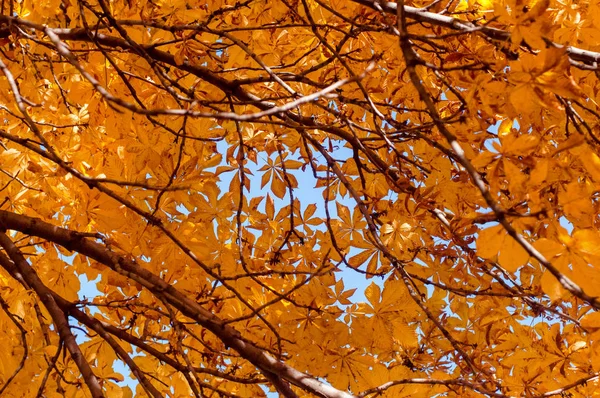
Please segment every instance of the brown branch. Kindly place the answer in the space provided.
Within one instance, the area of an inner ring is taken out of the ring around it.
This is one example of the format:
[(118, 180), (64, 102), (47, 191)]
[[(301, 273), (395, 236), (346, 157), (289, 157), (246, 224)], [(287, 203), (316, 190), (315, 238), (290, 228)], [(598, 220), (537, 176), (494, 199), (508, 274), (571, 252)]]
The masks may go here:
[(594, 374), (580, 379), (576, 381), (566, 385), (558, 389), (547, 392), (536, 396), (536, 398), (542, 398), (549, 397), (557, 395), (566, 396), (572, 396), (566, 392), (573, 388), (583, 385), (587, 384), (589, 382), (599, 378), (600, 374)]
[[(186, 366), (182, 364), (167, 354), (160, 351), (140, 338), (136, 337), (124, 330), (91, 317), (83, 311), (76, 308), (74, 304), (69, 302), (63, 298), (59, 298), (56, 294), (55, 296), (60, 305), (70, 309), (69, 314), (82, 324), (92, 329), (99, 327), (117, 338), (134, 346), (137, 347), (160, 361), (165, 363), (178, 371), (183, 373), (189, 370)], [(212, 369), (199, 367), (194, 367), (193, 371), (199, 374), (206, 374), (241, 384), (255, 384), (264, 383), (268, 380), (260, 378), (252, 378), (248, 379), (232, 375)]]
[[(29, 286), (34, 290), (48, 311), (52, 318), (57, 331), (70, 353), (73, 360), (79, 369), (85, 382), (88, 387), (93, 398), (103, 398), (104, 394), (98, 380), (84, 356), (70, 328), (66, 314), (57, 304), (50, 289), (46, 287), (36, 273), (31, 267), (10, 238), (4, 232), (0, 232), (0, 244), (14, 263), (16, 269)], [(5, 263), (8, 259), (4, 255), (0, 253), (0, 262)]]
[[(330, 386), (274, 358), (264, 350), (254, 344), (243, 339), (239, 332), (226, 324), (218, 317), (181, 292), (158, 276), (145, 269), (132, 260), (118, 255), (102, 245), (67, 229), (57, 227), (41, 220), (0, 210), (0, 225), (5, 228), (19, 231), (26, 234), (39, 237), (55, 243), (67, 249), (82, 254), (103, 264), (122, 275), (139, 283), (157, 296), (161, 296), (182, 313), (210, 331), (224, 343), (226, 347), (231, 347), (243, 357), (265, 373), (273, 373), (306, 391), (324, 398), (353, 398), (353, 395)], [(47, 288), (42, 285), (35, 285), (46, 294), (43, 298), (50, 299), (56, 309), (64, 316), (63, 312), (57, 306)], [(5, 235), (0, 235), (0, 245), (6, 248), (9, 243), (10, 239)], [(29, 267), (24, 271), (31, 270), (23, 256), (18, 270), (22, 273), (24, 266)], [(37, 281), (28, 274), (25, 280), (29, 283)]]
[[(465, 33), (479, 32), (491, 39), (501, 42), (510, 42), (511, 36), (509, 32), (499, 29), (486, 26), (480, 26), (468, 21), (461, 20), (456, 18), (426, 11), (427, 10), (408, 6), (403, 6), (405, 18), (438, 26)], [(559, 48), (565, 48), (566, 52), (570, 59), (577, 62), (572, 64), (576, 67), (581, 67), (579, 63), (583, 63), (586, 69), (592, 68), (597, 70), (600, 62), (600, 52), (595, 52), (571, 46), (566, 46), (546, 40), (548, 45)], [(398, 11), (396, 2), (373, 0), (350, 0), (373, 9), (383, 11), (389, 14), (396, 15)]]
[[(144, 373), (137, 365), (121, 345), (118, 344), (115, 340), (108, 332), (102, 323), (92, 318), (88, 317), (87, 321), (87, 325), (90, 329), (95, 331), (100, 337), (106, 341), (118, 356), (130, 369), (135, 377), (140, 383), (145, 391), (154, 398), (158, 398), (163, 396), (150, 382), (146, 377)], [(73, 305), (55, 294), (54, 296), (53, 296), (61, 308), (66, 312), (72, 312)], [(79, 318), (82, 318), (79, 313)]]
[(476, 387), (463, 380), (459, 379), (451, 379), (447, 380), (439, 379), (414, 378), (412, 379), (404, 379), (394, 380), (383, 384), (377, 387), (372, 388), (364, 391), (357, 395), (361, 398), (374, 394), (381, 394), (390, 388), (395, 386), (402, 385), (412, 384), (431, 385), (443, 385), (448, 386), (452, 385), (463, 386), (467, 386)]
[(410, 78), (421, 99), (426, 105), (430, 115), (439, 131), (445, 138), (452, 150), (456, 159), (469, 175), (473, 183), (480, 192), (486, 203), (493, 211), (498, 221), (510, 236), (557, 279), (563, 288), (575, 296), (587, 302), (595, 308), (600, 310), (600, 300), (596, 297), (590, 296), (578, 285), (561, 272), (549, 261), (513, 227), (506, 217), (507, 213), (492, 196), (490, 190), (470, 161), (466, 157), (465, 153), (455, 135), (450, 131), (442, 120), (429, 93), (424, 86), (416, 70), (416, 66), (420, 63), (419, 59), (410, 42), (406, 28), (406, 16), (404, 7), (397, 7), (398, 16), (397, 20), (400, 42), (400, 46), (404, 56)]

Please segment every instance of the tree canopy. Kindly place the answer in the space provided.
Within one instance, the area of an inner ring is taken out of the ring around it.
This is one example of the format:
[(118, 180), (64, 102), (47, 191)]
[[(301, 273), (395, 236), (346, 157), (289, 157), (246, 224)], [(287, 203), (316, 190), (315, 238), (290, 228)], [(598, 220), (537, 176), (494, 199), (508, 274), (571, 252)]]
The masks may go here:
[(371, 0), (2, 0), (0, 22), (0, 281), (0, 395), (8, 397), (258, 397), (273, 393), (285, 397), (591, 397), (600, 387), (600, 120), (599, 115), (600, 5), (592, 1), (552, 0), (421, 0), (392, 2)]

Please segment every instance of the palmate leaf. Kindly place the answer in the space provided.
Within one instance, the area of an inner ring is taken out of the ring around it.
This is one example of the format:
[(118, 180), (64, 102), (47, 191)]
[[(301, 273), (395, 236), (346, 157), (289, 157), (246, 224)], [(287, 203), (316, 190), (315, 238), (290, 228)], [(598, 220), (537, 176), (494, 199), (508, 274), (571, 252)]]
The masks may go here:
[(0, 13), (0, 336), (4, 348), (0, 363), (0, 395), (10, 397), (201, 397), (314, 396), (327, 398), (372, 397), (496, 397), (593, 396), (599, 388), (600, 224), (598, 220), (600, 184), (598, 47), (600, 6), (591, 2), (505, 0), (384, 2), (371, 0), (228, 1), (180, 0), (24, 0), (3, 2)]

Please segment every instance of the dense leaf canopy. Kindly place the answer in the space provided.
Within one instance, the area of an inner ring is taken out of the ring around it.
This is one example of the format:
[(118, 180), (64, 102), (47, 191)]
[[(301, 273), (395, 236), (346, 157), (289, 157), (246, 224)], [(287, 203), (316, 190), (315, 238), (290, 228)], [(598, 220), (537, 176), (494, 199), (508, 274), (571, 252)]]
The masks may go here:
[(2, 0), (0, 22), (0, 310), (0, 395), (8, 397), (258, 397), (273, 392), (285, 397), (508, 397), (591, 396), (599, 389), (600, 367), (600, 141), (599, 96), (600, 6), (594, 1), (552, 0), (448, 0), (395, 2), (359, 0)]

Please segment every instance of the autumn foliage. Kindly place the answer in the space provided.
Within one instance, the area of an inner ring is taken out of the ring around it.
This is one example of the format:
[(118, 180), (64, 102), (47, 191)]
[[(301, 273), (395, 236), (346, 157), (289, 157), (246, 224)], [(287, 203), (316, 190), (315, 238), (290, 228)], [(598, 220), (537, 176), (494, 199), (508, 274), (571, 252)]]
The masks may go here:
[(0, 29), (0, 395), (4, 397), (261, 397), (271, 392), (283, 397), (591, 397), (600, 390), (600, 80), (600, 4), (592, 1), (552, 0), (450, 0), (391, 2), (372, 0), (1, 0)]

